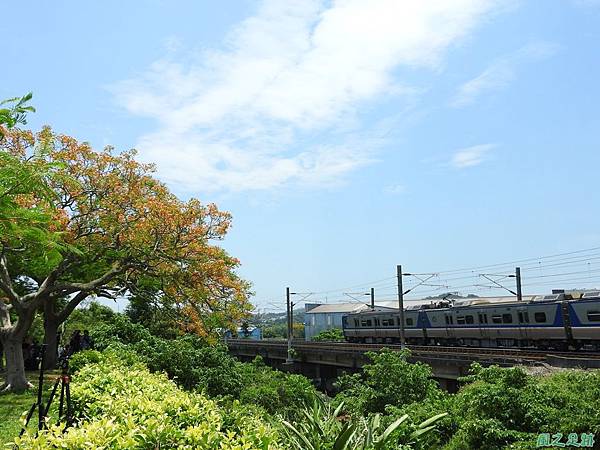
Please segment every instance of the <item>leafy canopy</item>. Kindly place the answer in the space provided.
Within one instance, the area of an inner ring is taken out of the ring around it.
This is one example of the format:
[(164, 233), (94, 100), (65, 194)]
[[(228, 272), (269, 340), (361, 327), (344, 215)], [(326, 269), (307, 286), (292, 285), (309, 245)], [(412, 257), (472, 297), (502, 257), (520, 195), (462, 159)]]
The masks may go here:
[[(70, 312), (81, 300), (91, 295), (116, 297), (152, 282), (157, 296), (177, 307), (185, 318), (178, 324), (183, 330), (207, 336), (245, 316), (250, 308), (248, 301), (249, 285), (234, 273), (240, 262), (214, 243), (225, 237), (232, 217), (212, 204), (203, 204), (196, 199), (181, 201), (153, 176), (154, 166), (137, 162), (135, 150), (116, 153), (110, 146), (98, 152), (68, 136), (55, 133), (48, 127), (36, 134), (15, 129), (7, 130), (0, 144), (0, 154), (4, 162), (0, 171), (0, 217), (2, 236), (12, 236), (12, 242), (2, 242), (11, 279), (26, 278), (36, 281), (37, 289), (32, 296), (39, 302), (72, 296), (73, 302), (66, 307)], [(26, 239), (38, 229), (50, 234), (52, 238)], [(11, 287), (4, 279), (1, 289), (10, 293)], [(22, 217), (14, 216), (15, 204)], [(27, 211), (32, 211), (37, 215), (33, 217)]]

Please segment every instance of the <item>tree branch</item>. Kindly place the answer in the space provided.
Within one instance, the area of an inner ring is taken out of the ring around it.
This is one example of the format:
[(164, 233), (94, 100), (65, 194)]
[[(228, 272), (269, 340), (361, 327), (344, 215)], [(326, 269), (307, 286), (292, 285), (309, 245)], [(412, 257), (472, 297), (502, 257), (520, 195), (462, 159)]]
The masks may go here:
[(67, 255), (60, 263), (44, 280), (40, 285), (37, 291), (24, 296), (24, 301), (28, 301), (34, 298), (40, 297), (48, 294), (53, 291), (52, 286), (58, 278), (68, 267), (74, 260), (74, 255)]
[(56, 296), (66, 295), (81, 291), (85, 291), (89, 296), (89, 292), (93, 291), (102, 286), (127, 269), (128, 266), (120, 265), (122, 264), (116, 261), (109, 270), (97, 279), (84, 283), (63, 283), (57, 284), (50, 288), (49, 287), (49, 292), (58, 294)]
[(57, 315), (60, 323), (64, 322), (78, 305), (86, 298), (90, 295), (90, 292), (81, 291), (69, 301), (61, 311)]
[(22, 304), (20, 300), (19, 296), (14, 289), (10, 275), (8, 271), (8, 264), (6, 258), (6, 256), (3, 252), (0, 256), (0, 287), (6, 294), (11, 302), (17, 310), (21, 308)]

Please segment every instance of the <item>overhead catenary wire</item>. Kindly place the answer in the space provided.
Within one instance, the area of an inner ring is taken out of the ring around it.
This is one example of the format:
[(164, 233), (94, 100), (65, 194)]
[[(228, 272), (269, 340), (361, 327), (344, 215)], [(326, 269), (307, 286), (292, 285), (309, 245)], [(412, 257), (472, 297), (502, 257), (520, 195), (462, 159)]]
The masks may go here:
[[(599, 273), (600, 261), (600, 247), (592, 247), (584, 249), (536, 257), (525, 258), (501, 263), (482, 265), (450, 270), (431, 272), (423, 275), (435, 274), (440, 284), (434, 289), (421, 289), (425, 287), (432, 287), (426, 285), (419, 287), (414, 293), (422, 297), (437, 294), (443, 291), (462, 292), (488, 290), (500, 290), (500, 288), (484, 287), (478, 284), (481, 272), (489, 271), (500, 272), (507, 272), (505, 276), (511, 275), (515, 265), (519, 264), (524, 275), (524, 287), (586, 281), (590, 281), (592, 274)], [(373, 287), (379, 292), (391, 291), (397, 289), (397, 284), (392, 282), (396, 277), (391, 276), (339, 288), (322, 290), (313, 293), (315, 297), (311, 298), (312, 303), (324, 300), (319, 296), (335, 293), (341, 294), (351, 289), (368, 288)], [(283, 305), (275, 304), (280, 298), (271, 298), (265, 304), (281, 310), (285, 309)], [(329, 297), (325, 300), (329, 303), (348, 303), (351, 299), (345, 298), (333, 299)], [(545, 273), (548, 269), (565, 267), (573, 270), (557, 273)], [(581, 274), (586, 276), (577, 278), (561, 279), (561, 277)], [(473, 282), (455, 285), (455, 281), (468, 281)], [(537, 280), (552, 279), (553, 281), (542, 283)], [(414, 289), (413, 285), (408, 287), (409, 291)], [(380, 297), (377, 301), (387, 301)], [(298, 300), (297, 304), (306, 302)], [(532, 274), (538, 270), (540, 274)]]

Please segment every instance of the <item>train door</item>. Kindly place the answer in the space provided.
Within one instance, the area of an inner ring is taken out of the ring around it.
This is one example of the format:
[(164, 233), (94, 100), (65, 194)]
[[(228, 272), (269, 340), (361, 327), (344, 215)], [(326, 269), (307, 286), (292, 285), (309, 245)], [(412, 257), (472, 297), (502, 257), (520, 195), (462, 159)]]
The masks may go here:
[(517, 314), (520, 346), (527, 345), (530, 339), (529, 332), (528, 334), (529, 328), (529, 313), (527, 307), (517, 307)]
[(444, 313), (446, 332), (446, 339), (453, 340), (454, 340), (455, 336), (454, 323), (454, 318), (452, 312), (449, 311)]
[(479, 333), (480, 345), (482, 341), (483, 342), (487, 341), (489, 338), (489, 329), (487, 325), (486, 324), (487, 314), (486, 316), (485, 311), (481, 309), (477, 311), (477, 317), (479, 329)]

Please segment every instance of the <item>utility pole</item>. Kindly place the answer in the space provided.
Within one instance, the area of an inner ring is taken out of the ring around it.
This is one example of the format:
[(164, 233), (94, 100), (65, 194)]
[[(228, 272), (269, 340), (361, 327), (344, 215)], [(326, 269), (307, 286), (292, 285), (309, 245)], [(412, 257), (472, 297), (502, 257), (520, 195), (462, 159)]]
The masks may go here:
[(399, 307), (400, 318), (399, 316), (400, 322), (400, 338), (401, 348), (405, 348), (405, 334), (404, 311), (404, 297), (402, 277), (403, 276), (402, 271), (402, 266), (397, 264), (398, 295)]
[(289, 334), (291, 337), (292, 342), (294, 338), (294, 331), (293, 327), (294, 321), (293, 322), (294, 311), (294, 307), (296, 303), (292, 302), (290, 302), (290, 332)]
[(515, 271), (516, 281), (517, 295), (517, 299), (520, 303), (523, 299), (522, 298), (522, 292), (521, 275), (521, 271), (520, 267), (516, 267)]
[(371, 288), (370, 291), (371, 309), (374, 310), (375, 308), (375, 297), (374, 288)]
[(286, 292), (287, 314), (287, 354), (286, 363), (291, 363), (292, 361), (290, 356), (291, 354), (292, 344), (291, 327), (292, 329), (291, 314), (290, 288), (286, 286)]

